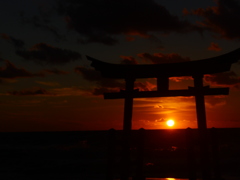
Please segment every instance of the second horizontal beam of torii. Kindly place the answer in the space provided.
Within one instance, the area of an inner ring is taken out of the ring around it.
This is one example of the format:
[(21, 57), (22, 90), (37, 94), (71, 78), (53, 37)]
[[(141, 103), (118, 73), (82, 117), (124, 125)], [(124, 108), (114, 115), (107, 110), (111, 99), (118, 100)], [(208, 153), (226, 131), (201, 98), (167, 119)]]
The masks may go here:
[[(132, 97), (133, 98), (137, 98), (156, 97), (162, 97), (181, 96), (194, 96), (199, 92), (197, 88), (191, 87), (188, 88), (190, 89), (176, 90), (157, 91), (140, 91), (137, 89), (130, 91), (121, 90), (120, 92), (104, 93), (104, 99), (118, 99), (125, 98), (128, 96)], [(209, 88), (209, 86), (207, 86), (201, 89), (202, 96), (203, 95), (228, 95), (229, 93), (229, 88)]]

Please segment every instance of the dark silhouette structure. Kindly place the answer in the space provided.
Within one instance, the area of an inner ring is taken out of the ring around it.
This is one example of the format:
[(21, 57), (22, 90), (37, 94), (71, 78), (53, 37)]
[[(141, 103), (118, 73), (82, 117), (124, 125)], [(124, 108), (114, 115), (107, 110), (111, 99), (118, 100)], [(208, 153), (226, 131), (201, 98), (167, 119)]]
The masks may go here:
[[(130, 146), (129, 142), (132, 125), (132, 114), (133, 98), (158, 97), (181, 96), (195, 96), (197, 119), (199, 134), (199, 140), (201, 155), (201, 160), (202, 180), (210, 180), (210, 174), (208, 165), (209, 157), (207, 139), (207, 129), (205, 108), (204, 95), (229, 95), (229, 88), (211, 88), (208, 86), (203, 86), (203, 76), (206, 74), (211, 74), (224, 72), (230, 70), (232, 63), (237, 62), (240, 58), (240, 49), (239, 49), (223, 55), (211, 58), (187, 62), (159, 64), (137, 65), (132, 65), (114, 64), (103, 62), (87, 56), (88, 60), (92, 61), (91, 66), (95, 68), (96, 70), (101, 72), (102, 76), (108, 78), (121, 79), (125, 79), (126, 85), (126, 89), (116, 93), (104, 93), (104, 99), (116, 99), (123, 98), (125, 99), (124, 106), (124, 118), (123, 125), (124, 137), (122, 167), (122, 175), (121, 180), (127, 180), (129, 176)], [(169, 77), (178, 77), (180, 76), (191, 76), (194, 80), (194, 86), (184, 90), (169, 90)], [(157, 78), (157, 91), (139, 91), (134, 89), (134, 81), (140, 78)]]

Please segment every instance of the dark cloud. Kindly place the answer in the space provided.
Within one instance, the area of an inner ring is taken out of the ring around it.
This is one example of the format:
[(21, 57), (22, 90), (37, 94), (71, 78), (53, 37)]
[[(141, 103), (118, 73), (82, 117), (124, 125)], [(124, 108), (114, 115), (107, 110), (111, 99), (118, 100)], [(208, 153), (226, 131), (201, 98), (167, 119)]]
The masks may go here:
[(122, 59), (120, 63), (123, 64), (138, 64), (137, 60), (133, 57), (131, 56), (120, 56)]
[(97, 87), (99, 88), (94, 88), (93, 92), (91, 93), (94, 95), (98, 96), (99, 95), (103, 95), (103, 93), (118, 92), (119, 92), (119, 89), (115, 88), (116, 89), (112, 88), (102, 87)]
[(125, 37), (126, 41), (130, 42), (135, 40), (136, 39), (132, 36), (127, 36)]
[(199, 29), (197, 27), (192, 25), (187, 21), (182, 21), (176, 16), (171, 14), (166, 8), (152, 0), (143, 0), (139, 1), (131, 0), (115, 0), (111, 1), (107, 0), (95, 1), (84, 0), (78, 1), (59, 0), (58, 13), (64, 16), (68, 27), (76, 31), (81, 35), (80, 42), (85, 43), (97, 42), (112, 45), (117, 43), (117, 35), (125, 34), (129, 41), (134, 40), (133, 36), (150, 37), (152, 32), (167, 33), (175, 32), (184, 33)]
[(231, 71), (231, 72), (220, 73), (211, 75), (205, 75), (205, 81), (211, 85), (219, 86), (232, 87), (238, 87), (240, 82), (240, 78), (235, 74), (237, 73), (235, 73)]
[(235, 0), (216, 0), (217, 4), (217, 6), (211, 7), (209, 7), (205, 9), (201, 8), (194, 10), (189, 11), (185, 9), (184, 14), (196, 15), (204, 18), (203, 19), (202, 21), (198, 22), (199, 25), (203, 27), (207, 30), (217, 33), (219, 37), (227, 39), (239, 39), (240, 37), (240, 27), (238, 24), (240, 20), (240, 13), (239, 15), (240, 7), (239, 3)]
[(75, 68), (75, 72), (80, 73), (83, 77), (85, 79), (89, 81), (100, 81), (102, 79), (101, 74), (99, 71), (95, 71), (94, 69), (88, 69), (84, 67), (80, 66)]
[(156, 85), (149, 83), (151, 82), (145, 81), (147, 82), (142, 83), (144, 82), (136, 82), (135, 81), (134, 86), (141, 91), (151, 91), (154, 87), (155, 89)]
[(45, 72), (49, 74), (53, 74), (62, 75), (69, 74), (69, 72), (61, 70), (54, 68), (52, 69), (48, 69), (44, 70)]
[[(94, 95), (99, 95), (103, 93), (104, 92), (119, 92), (120, 89), (125, 89), (125, 82), (123, 81), (118, 80), (114, 79), (102, 78), (100, 73), (99, 72), (94, 70), (95, 69), (89, 69), (82, 67), (77, 67), (76, 66), (75, 71), (83, 76), (83, 78), (91, 82), (95, 82), (97, 86), (98, 87), (95, 87), (92, 93)], [(135, 83), (134, 87), (140, 90), (140, 91), (145, 90), (143, 91), (150, 90), (155, 87), (149, 82), (135, 82)]]
[(166, 122), (167, 120), (163, 118), (159, 118), (161, 119), (156, 119), (155, 122)]
[(50, 82), (40, 81), (36, 81), (36, 83), (47, 86), (54, 87), (54, 86), (58, 86), (61, 85), (57, 82)]
[(190, 76), (182, 76), (180, 77), (169, 77), (169, 80), (177, 82), (181, 82), (183, 80), (192, 80), (194, 79)]
[(0, 62), (4, 61), (5, 60), (1, 57), (1, 53), (0, 55)]
[(0, 84), (7, 85), (12, 84), (10, 83), (14, 83), (18, 80), (15, 79), (12, 79), (0, 78)]
[(14, 45), (15, 48), (23, 48), (25, 44), (24, 41), (23, 41), (19, 39), (17, 39), (4, 33), (1, 33), (0, 35), (1, 39), (3, 39)]
[(6, 64), (5, 67), (0, 67), (0, 78), (15, 78), (28, 77), (43, 76), (43, 74), (41, 73), (33, 73), (29, 72), (26, 70), (22, 68), (18, 68), (10, 62), (9, 61), (5, 61)]
[(179, 55), (175, 53), (167, 54), (159, 53), (155, 53), (152, 55), (148, 53), (140, 53), (142, 54), (138, 54), (138, 57), (142, 58), (144, 61), (149, 62), (156, 64), (167, 63), (175, 63), (179, 62), (190, 61), (190, 58), (186, 57), (187, 58), (182, 57)]
[(218, 44), (213, 42), (211, 42), (210, 47), (209, 45), (208, 50), (213, 51), (220, 51), (223, 49), (221, 48), (220, 48)]
[[(31, 17), (28, 17), (26, 12), (22, 11), (19, 14), (21, 18), (23, 24), (29, 24), (36, 28), (39, 28), (45, 31), (50, 33), (55, 37), (57, 41), (60, 40), (66, 40), (66, 38), (64, 34), (62, 32), (61, 34), (59, 30), (54, 24), (53, 26), (54, 20), (52, 20), (56, 12), (55, 9), (56, 9), (52, 2), (49, 3), (41, 2), (38, 7), (38, 12), (37, 10), (38, 15), (35, 15)], [(56, 22), (56, 19), (55, 20)]]
[(109, 87), (111, 88), (118, 87), (122, 89), (124, 88), (124, 83), (114, 79), (110, 79), (104, 78), (102, 77), (100, 72), (98, 71), (93, 70), (95, 69), (88, 69), (84, 67), (80, 66), (75, 68), (75, 72), (80, 73), (83, 77), (85, 79), (92, 82), (96, 82), (99, 85), (103, 87)]
[(69, 62), (74, 61), (81, 59), (81, 55), (77, 52), (71, 51), (72, 50), (63, 49), (51, 46), (47, 44), (43, 43), (40, 43), (33, 46), (33, 47), (28, 50), (17, 50), (16, 53), (18, 55), (24, 58), (24, 59), (37, 62), (41, 64), (61, 65), (65, 64)]
[(207, 105), (207, 106), (213, 108), (211, 107), (221, 106), (226, 104), (226, 100), (225, 97), (227, 96), (207, 96), (205, 97), (205, 101)]
[(8, 92), (9, 95), (23, 96), (32, 95), (49, 95), (50, 93), (45, 90), (41, 88), (37, 88), (39, 89), (29, 90), (14, 91)]

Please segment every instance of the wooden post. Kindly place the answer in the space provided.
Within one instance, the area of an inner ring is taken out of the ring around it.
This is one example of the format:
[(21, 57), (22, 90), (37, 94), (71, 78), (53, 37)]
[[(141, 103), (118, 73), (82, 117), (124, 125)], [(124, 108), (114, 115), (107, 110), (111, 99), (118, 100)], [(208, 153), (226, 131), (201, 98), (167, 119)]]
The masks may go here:
[(167, 76), (163, 76), (165, 77), (158, 77), (157, 80), (157, 91), (167, 91), (169, 87), (169, 77)]
[(124, 105), (124, 113), (123, 130), (126, 132), (130, 132), (132, 127), (132, 113), (133, 99), (134, 83), (135, 79), (130, 79), (130, 78), (125, 80), (126, 82), (126, 88), (125, 90), (127, 94), (126, 95)]
[(116, 143), (116, 131), (115, 129), (111, 129), (108, 131), (107, 146), (108, 144), (107, 159), (107, 169), (106, 180), (114, 180), (114, 175), (115, 163), (115, 159)]
[(121, 180), (128, 180), (130, 175), (130, 145), (131, 137), (132, 119), (132, 113), (133, 99), (134, 83), (135, 79), (130, 78), (126, 78), (128, 79), (125, 79), (126, 83), (126, 90), (125, 88), (126, 93), (124, 105), (124, 112), (123, 131), (123, 136), (122, 155), (122, 165)]
[(195, 180), (197, 179), (196, 172), (196, 160), (194, 147), (195, 143), (193, 137), (193, 133), (191, 128), (187, 128), (186, 131), (186, 138), (187, 154), (188, 167), (189, 175), (189, 180)]
[(202, 179), (205, 180), (209, 180), (210, 176), (209, 169), (209, 158), (208, 145), (207, 130), (206, 117), (205, 106), (203, 90), (204, 90), (203, 83), (203, 75), (195, 75), (197, 76), (193, 76), (194, 80), (195, 97), (196, 105), (196, 110), (198, 126), (199, 138), (200, 152), (200, 156), (201, 160), (200, 164), (202, 172)]

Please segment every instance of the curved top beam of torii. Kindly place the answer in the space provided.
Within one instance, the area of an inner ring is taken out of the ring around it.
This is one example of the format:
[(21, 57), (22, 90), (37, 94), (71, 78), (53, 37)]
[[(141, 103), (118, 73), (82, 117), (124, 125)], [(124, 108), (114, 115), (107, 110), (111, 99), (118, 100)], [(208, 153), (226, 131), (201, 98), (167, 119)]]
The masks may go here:
[(87, 57), (88, 60), (92, 61), (91, 66), (95, 68), (96, 70), (100, 71), (103, 77), (121, 79), (135, 78), (133, 79), (142, 78), (167, 77), (190, 76), (197, 76), (205, 74), (211, 74), (229, 71), (231, 67), (231, 64), (237, 62), (240, 58), (240, 48), (239, 48), (231, 52), (218, 56), (210, 58), (199, 60), (186, 62), (174, 63), (156, 64), (134, 65), (117, 64), (107, 63), (93, 58), (88, 56)]

